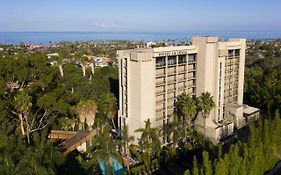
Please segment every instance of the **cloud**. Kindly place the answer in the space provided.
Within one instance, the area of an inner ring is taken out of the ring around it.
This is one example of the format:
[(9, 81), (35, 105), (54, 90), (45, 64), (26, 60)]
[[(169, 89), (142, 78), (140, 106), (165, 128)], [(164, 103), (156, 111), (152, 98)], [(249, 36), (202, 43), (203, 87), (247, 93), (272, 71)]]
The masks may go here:
[(115, 23), (108, 23), (100, 22), (96, 22), (95, 25), (96, 27), (103, 28), (116, 28), (119, 26)]

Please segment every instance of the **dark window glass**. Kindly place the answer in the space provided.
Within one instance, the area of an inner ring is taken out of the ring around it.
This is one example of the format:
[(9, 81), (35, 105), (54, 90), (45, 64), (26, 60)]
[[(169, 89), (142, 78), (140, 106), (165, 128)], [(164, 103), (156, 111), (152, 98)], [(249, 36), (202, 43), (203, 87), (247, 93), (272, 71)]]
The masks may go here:
[(176, 56), (169, 56), (168, 59), (168, 65), (176, 65), (177, 60), (176, 62)]
[(232, 50), (228, 50), (228, 57), (233, 57), (234, 51)]
[(192, 62), (196, 61), (196, 54), (189, 54), (188, 57), (188, 62)]
[(165, 66), (165, 57), (157, 57), (156, 60), (156, 67), (160, 67)]
[(181, 64), (186, 63), (186, 55), (179, 55), (178, 62), (178, 64)]

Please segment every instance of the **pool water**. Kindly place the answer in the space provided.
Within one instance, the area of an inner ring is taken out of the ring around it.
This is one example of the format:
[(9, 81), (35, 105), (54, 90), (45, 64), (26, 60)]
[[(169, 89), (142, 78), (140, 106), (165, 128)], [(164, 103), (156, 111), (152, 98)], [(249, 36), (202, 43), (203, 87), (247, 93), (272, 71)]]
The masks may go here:
[[(115, 157), (111, 157), (110, 160), (110, 165), (113, 171), (114, 171), (114, 175), (119, 175), (127, 171), (125, 167), (123, 167), (123, 166)], [(99, 159), (98, 162), (98, 163), (103, 175), (106, 175), (107, 173), (107, 169), (106, 164), (104, 160)]]

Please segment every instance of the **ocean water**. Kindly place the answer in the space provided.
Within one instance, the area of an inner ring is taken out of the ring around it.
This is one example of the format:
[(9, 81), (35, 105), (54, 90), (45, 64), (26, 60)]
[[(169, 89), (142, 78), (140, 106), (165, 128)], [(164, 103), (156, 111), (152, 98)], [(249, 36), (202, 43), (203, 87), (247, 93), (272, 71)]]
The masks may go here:
[(23, 43), (28, 44), (43, 44), (45, 45), (51, 43), (57, 43), (61, 41), (69, 41), (73, 42), (78, 41), (82, 41), (113, 40), (119, 40), (142, 41), (161, 41), (174, 40), (178, 41), (185, 40), (189, 40), (193, 36), (204, 36), (208, 35), (213, 36), (217, 36), (222, 39), (235, 38), (258, 39), (270, 39), (281, 38), (281, 32), (248, 32), (250, 31), (245, 32), (239, 31), (241, 32), (225, 32), (196, 32), (174, 33), (134, 33), (130, 32), (126, 33), (102, 32), (0, 32), (0, 44), (19, 44)]

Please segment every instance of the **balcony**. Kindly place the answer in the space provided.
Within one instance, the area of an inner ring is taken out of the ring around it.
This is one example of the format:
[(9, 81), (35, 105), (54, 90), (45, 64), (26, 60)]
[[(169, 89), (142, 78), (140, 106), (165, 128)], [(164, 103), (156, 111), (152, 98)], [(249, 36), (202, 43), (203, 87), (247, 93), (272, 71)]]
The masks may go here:
[(174, 71), (170, 71), (169, 73), (168, 71), (168, 76), (175, 75), (177, 73)]
[(194, 76), (188, 76), (188, 80), (191, 80), (197, 78)]
[(179, 69), (178, 74), (185, 74), (186, 72), (186, 70), (180, 70)]
[(174, 80), (168, 80), (167, 84), (169, 85), (177, 83), (176, 82), (175, 78)]
[(161, 86), (165, 85), (166, 82), (164, 81), (158, 81), (160, 82), (156, 82), (156, 86)]
[(168, 96), (167, 101), (173, 101), (177, 98), (175, 97), (169, 97)]
[(161, 112), (165, 110), (164, 108), (163, 108), (156, 109), (156, 112)]
[(174, 109), (176, 107), (173, 105), (169, 105), (168, 104), (167, 109)]
[(165, 91), (156, 91), (156, 95), (159, 96), (157, 95), (161, 95), (165, 94)]
[(165, 77), (165, 73), (160, 73), (162, 74), (158, 73), (160, 74), (156, 74), (156, 78)]
[(174, 92), (177, 90), (175, 88), (170, 88), (166, 91), (169, 92), (167, 93)]
[(186, 89), (186, 87), (184, 86), (180, 86), (182, 87), (178, 87), (179, 92), (180, 91)]
[(186, 81), (186, 78), (179, 78), (178, 81), (178, 83)]
[(159, 104), (163, 104), (165, 101), (165, 99), (160, 99), (162, 100), (157, 100), (156, 102), (157, 106)]
[(197, 85), (194, 83), (189, 83), (188, 85), (189, 89), (191, 87), (195, 87)]
[(168, 109), (167, 112), (168, 115), (173, 115), (174, 111), (173, 107), (172, 109)]
[(188, 72), (193, 72), (197, 70), (194, 68), (190, 69), (188, 69)]

